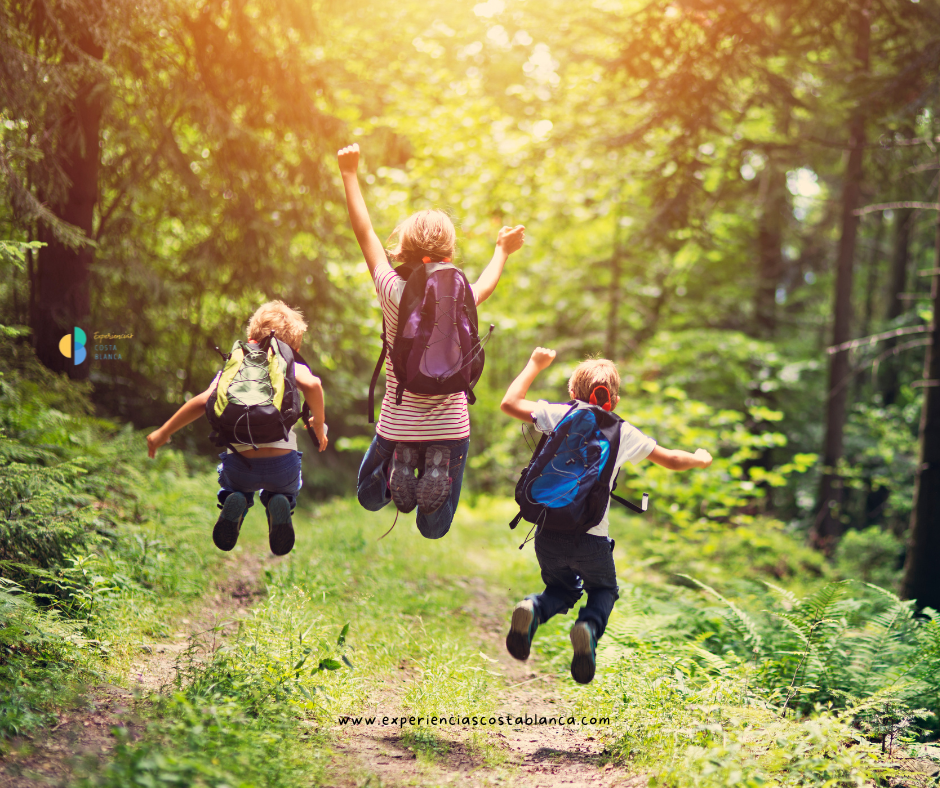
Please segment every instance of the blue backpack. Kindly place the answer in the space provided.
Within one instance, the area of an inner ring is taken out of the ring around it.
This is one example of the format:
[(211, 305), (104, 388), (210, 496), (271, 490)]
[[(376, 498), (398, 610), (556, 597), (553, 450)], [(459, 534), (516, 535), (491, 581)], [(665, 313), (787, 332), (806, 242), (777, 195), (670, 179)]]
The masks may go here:
[(638, 513), (646, 512), (649, 494), (644, 493), (641, 506), (612, 494), (611, 481), (619, 449), (622, 419), (599, 406), (573, 400), (568, 411), (552, 432), (543, 434), (528, 465), (522, 472), (515, 489), (515, 499), (521, 510), (510, 524), (513, 529), (522, 518), (541, 529), (578, 536), (588, 531), (601, 521), (612, 499)]

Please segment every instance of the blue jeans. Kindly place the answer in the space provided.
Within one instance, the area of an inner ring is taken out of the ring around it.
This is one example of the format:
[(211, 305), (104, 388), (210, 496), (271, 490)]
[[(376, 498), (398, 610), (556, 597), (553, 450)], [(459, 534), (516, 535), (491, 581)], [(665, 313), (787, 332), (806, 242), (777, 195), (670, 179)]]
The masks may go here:
[(594, 626), (595, 635), (598, 640), (605, 630), (612, 609), (619, 596), (615, 567), (612, 555), (614, 543), (606, 537), (584, 534), (580, 538), (546, 532), (537, 532), (534, 542), (535, 551), (546, 588), (542, 593), (528, 596), (533, 602), (540, 623), (544, 623), (557, 614), (566, 613), (580, 599), (583, 590), (587, 592), (587, 603), (579, 609), (578, 621), (590, 621)]
[(283, 494), (288, 500), (292, 512), (295, 506), (297, 494), (302, 486), (301, 465), (302, 452), (293, 451), (284, 455), (264, 458), (245, 458), (227, 452), (219, 455), (222, 461), (217, 467), (220, 489), (218, 493), (219, 509), (231, 492), (240, 492), (244, 494), (249, 508), (253, 505), (254, 492), (261, 490), (260, 499), (262, 504), (266, 509), (272, 495)]
[[(469, 445), (469, 438), (456, 440), (440, 440), (408, 443), (417, 447), (419, 451), (418, 465), (419, 477), (423, 475), (426, 449), (431, 445), (451, 447), (449, 472), (452, 483), (450, 496), (435, 512), (428, 514), (417, 511), (417, 528), (425, 538), (436, 539), (443, 537), (450, 529), (459, 500), (462, 481)], [(391, 502), (391, 493), (388, 486), (389, 468), (396, 442), (377, 435), (364, 456), (358, 475), (357, 494), (360, 505), (370, 511), (377, 511)]]

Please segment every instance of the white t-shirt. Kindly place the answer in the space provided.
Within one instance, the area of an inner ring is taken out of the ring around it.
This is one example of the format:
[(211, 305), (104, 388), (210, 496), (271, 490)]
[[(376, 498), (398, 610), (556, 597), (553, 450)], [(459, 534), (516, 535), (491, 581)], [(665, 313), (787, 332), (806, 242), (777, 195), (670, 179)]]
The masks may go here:
[[(611, 476), (610, 484), (612, 489), (622, 466), (626, 461), (635, 464), (647, 458), (656, 446), (656, 441), (646, 435), (625, 420), (621, 427), (620, 443), (614, 471)], [(569, 403), (551, 403), (545, 400), (539, 400), (532, 414), (535, 427), (539, 432), (548, 433), (554, 430), (571, 408)], [(585, 533), (607, 537), (609, 533), (609, 500), (608, 505), (600, 522)]]

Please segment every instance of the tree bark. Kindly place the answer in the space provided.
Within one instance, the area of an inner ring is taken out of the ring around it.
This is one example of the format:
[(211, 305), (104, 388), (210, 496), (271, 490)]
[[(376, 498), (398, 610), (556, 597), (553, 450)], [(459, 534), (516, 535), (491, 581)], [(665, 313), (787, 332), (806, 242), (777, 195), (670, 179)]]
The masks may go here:
[[(920, 428), (920, 447), (919, 462), (915, 480), (914, 495), (904, 572), (901, 585), (901, 598), (916, 600), (919, 608), (928, 607), (940, 610), (940, 572), (937, 567), (940, 550), (940, 318), (940, 276), (934, 273), (931, 292), (933, 311), (930, 335), (931, 342), (926, 351), (924, 370), (924, 398)], [(940, 270), (940, 211), (937, 211), (934, 268)]]
[[(95, 249), (89, 243), (74, 248), (59, 240), (47, 225), (39, 224), (38, 239), (46, 244), (38, 253), (35, 275), (32, 326), (35, 347), (39, 360), (52, 371), (65, 372), (73, 379), (86, 379), (89, 373), (91, 354), (80, 364), (62, 354), (58, 345), (63, 336), (72, 334), (75, 327), (87, 329), (90, 312), (89, 276)], [(93, 236), (94, 209), (97, 198), (99, 162), (99, 135), (103, 105), (102, 86), (94, 76), (87, 76), (78, 87), (74, 100), (66, 109), (63, 123), (59, 133), (61, 141), (58, 156), (67, 184), (64, 201), (53, 207), (58, 217), (82, 230), (89, 238)], [(103, 51), (86, 32), (76, 43), (81, 52), (97, 60), (102, 59)]]
[(861, 336), (867, 336), (871, 330), (871, 326), (874, 318), (875, 295), (879, 281), (878, 271), (881, 254), (881, 249), (885, 226), (883, 212), (878, 212), (875, 217), (876, 228), (867, 263), (865, 294), (865, 308), (861, 331)]
[(772, 338), (776, 330), (777, 318), (776, 292), (783, 273), (782, 243), (787, 207), (785, 170), (770, 157), (761, 178), (759, 199), (761, 206), (758, 230), (758, 280), (755, 295), (755, 319), (757, 335), (763, 338)]
[[(886, 319), (890, 322), (895, 320), (905, 311), (905, 304), (899, 296), (906, 291), (910, 238), (914, 209), (896, 209), (890, 279), (887, 297)], [(896, 401), (899, 390), (899, 361), (897, 357), (887, 357), (880, 386), (883, 405), (891, 405)], [(884, 351), (888, 351), (897, 344), (895, 340), (890, 340), (885, 344)]]
[[(830, 360), (827, 391), (826, 428), (823, 450), (823, 474), (820, 486), (818, 512), (810, 534), (811, 544), (830, 555), (844, 530), (842, 518), (843, 484), (837, 466), (843, 455), (843, 439), (850, 371), (848, 350), (832, 354)], [(865, 141), (865, 115), (861, 101), (856, 107), (849, 122), (849, 152), (842, 191), (842, 225), (838, 251), (833, 310), (834, 314), (832, 345), (842, 344), (851, 338), (853, 271), (859, 218), (853, 213), (858, 206), (861, 188), (863, 156)], [(865, 0), (856, 10), (856, 74), (868, 71), (870, 32), (869, 3)]]

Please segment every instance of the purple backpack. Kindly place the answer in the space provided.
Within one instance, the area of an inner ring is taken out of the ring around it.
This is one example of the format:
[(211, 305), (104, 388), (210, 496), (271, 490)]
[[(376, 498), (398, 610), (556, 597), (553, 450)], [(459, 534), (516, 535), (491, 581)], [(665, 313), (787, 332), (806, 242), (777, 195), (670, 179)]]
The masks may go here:
[[(450, 263), (405, 264), (394, 270), (407, 280), (400, 303), (397, 332), (390, 345), (383, 325), (383, 347), (370, 384), (368, 410), (370, 424), (374, 421), (374, 390), (386, 353), (390, 355), (398, 387), (395, 393), (396, 404), (401, 404), (404, 390), (423, 395), (439, 395), (465, 392), (470, 405), (476, 401), (472, 390), (481, 375), (485, 362), (484, 343), (479, 339), (477, 310), (470, 285), (463, 272)], [(487, 339), (496, 326), (490, 325)]]

